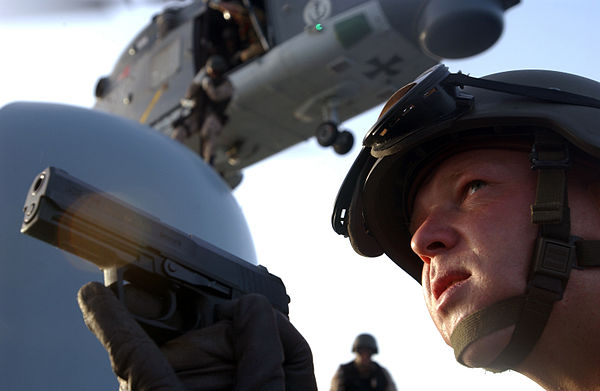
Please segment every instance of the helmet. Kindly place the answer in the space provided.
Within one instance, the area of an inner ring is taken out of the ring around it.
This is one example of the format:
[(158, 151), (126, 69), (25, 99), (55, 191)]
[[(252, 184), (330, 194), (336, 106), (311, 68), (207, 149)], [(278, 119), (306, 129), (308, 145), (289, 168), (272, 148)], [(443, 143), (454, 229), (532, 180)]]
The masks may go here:
[[(353, 247), (360, 255), (377, 256), (385, 253), (419, 282), (421, 278), (422, 261), (410, 250), (410, 236), (406, 227), (412, 201), (409, 186), (421, 167), (433, 157), (441, 155), (446, 148), (462, 146), (469, 137), (475, 140), (523, 137), (533, 141), (534, 129), (547, 129), (562, 136), (575, 147), (596, 158), (600, 158), (600, 132), (596, 131), (600, 118), (600, 108), (564, 103), (554, 103), (496, 91), (466, 86), (458, 93), (472, 105), (468, 113), (454, 119), (446, 119), (414, 132), (401, 139), (374, 144), (371, 153), (371, 163), (360, 192), (359, 197), (348, 210), (347, 231)], [(600, 98), (600, 83), (574, 75), (551, 71), (525, 70), (506, 72), (487, 76), (485, 79), (522, 85), (544, 87)], [(391, 214), (393, 197), (399, 193), (393, 193), (391, 187), (402, 192), (401, 216)], [(391, 171), (398, 179), (393, 182), (384, 179)], [(426, 76), (436, 71), (445, 70), (444, 66), (435, 66)], [(368, 134), (366, 138), (372, 137), (377, 123)]]
[[(574, 239), (570, 235), (565, 176), (572, 153), (589, 158), (600, 168), (600, 133), (596, 129), (600, 121), (600, 83), (578, 76), (554, 71), (526, 70), (498, 73), (479, 79), (462, 74), (452, 74), (440, 63), (394, 94), (385, 106), (381, 116), (365, 137), (363, 148), (349, 172), (338, 194), (332, 220), (334, 231), (350, 238), (352, 246), (359, 254), (372, 257), (385, 253), (417, 281), (421, 281), (422, 261), (411, 250), (408, 228), (415, 189), (428, 165), (458, 151), (491, 142), (512, 143), (516, 140), (529, 142), (532, 147), (531, 163), (533, 168), (546, 174), (538, 174), (538, 198), (533, 206), (532, 222), (540, 226), (540, 233), (549, 224), (562, 226), (562, 236), (552, 238), (542, 235), (538, 239), (538, 248), (532, 261), (536, 268), (529, 278), (529, 294), (537, 289), (530, 286), (538, 284), (539, 288), (553, 291), (554, 301), (561, 299), (571, 266), (570, 258), (575, 252)], [(457, 327), (460, 348), (453, 345), (459, 362), (463, 349), (483, 334)], [(521, 297), (502, 307), (506, 313), (514, 313), (509, 324), (516, 323), (523, 302)], [(520, 361), (530, 350), (522, 349), (518, 358), (510, 359), (489, 369), (504, 370)], [(560, 267), (551, 266), (551, 254), (561, 253)], [(552, 274), (553, 283), (536, 282)], [(545, 324), (545, 319), (536, 325), (540, 334)], [(579, 264), (590, 264), (577, 253)], [(577, 246), (587, 247), (591, 241), (580, 241)], [(514, 345), (527, 345), (522, 340)]]
[(227, 62), (222, 56), (218, 55), (211, 55), (207, 60), (205, 66), (208, 73), (213, 73), (217, 75), (223, 75), (227, 70)]
[(378, 349), (376, 341), (374, 337), (370, 334), (365, 333), (357, 336), (354, 341), (352, 347), (352, 353), (357, 352), (361, 348), (366, 348), (371, 350), (374, 354), (378, 353)]
[[(4, 255), (0, 258), (0, 303), (1, 333), (0, 374), (7, 389), (33, 389), (54, 388), (104, 390), (116, 384), (104, 350), (85, 326), (75, 299), (78, 288), (92, 280), (102, 280), (102, 272), (94, 265), (19, 232), (23, 204), (32, 181), (45, 167), (55, 166), (84, 181), (159, 219), (167, 225), (200, 238), (256, 265), (256, 257), (249, 229), (241, 210), (226, 183), (194, 153), (179, 143), (139, 123), (92, 110), (64, 105), (35, 103), (14, 103), (0, 108), (0, 177), (3, 185), (0, 206), (0, 246)], [(22, 377), (23, 373), (32, 370), (40, 376)], [(58, 351), (64, 353), (60, 361), (51, 359)], [(90, 385), (89, 378), (95, 378), (94, 384)]]

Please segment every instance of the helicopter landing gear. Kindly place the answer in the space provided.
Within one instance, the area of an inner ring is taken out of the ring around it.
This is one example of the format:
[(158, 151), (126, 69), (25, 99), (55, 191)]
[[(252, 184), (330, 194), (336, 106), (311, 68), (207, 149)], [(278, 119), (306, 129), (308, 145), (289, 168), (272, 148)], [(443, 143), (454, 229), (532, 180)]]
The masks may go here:
[(335, 123), (331, 121), (327, 121), (320, 124), (317, 128), (316, 133), (316, 137), (317, 141), (321, 146), (326, 147), (332, 146), (336, 140), (339, 132)]
[(339, 132), (339, 133), (333, 145), (333, 148), (336, 153), (342, 155), (346, 154), (352, 149), (354, 142), (354, 137), (352, 133), (346, 130)]
[(341, 155), (348, 153), (351, 149), (354, 143), (354, 138), (351, 132), (346, 130), (340, 131), (338, 129), (338, 122), (337, 107), (338, 101), (334, 96), (325, 101), (322, 108), (323, 122), (316, 128), (316, 138), (318, 143), (322, 146), (327, 147), (332, 146), (335, 152)]
[(354, 137), (352, 133), (346, 130), (340, 131), (335, 123), (331, 121), (325, 121), (318, 126), (316, 133), (316, 137), (317, 141), (321, 146), (326, 147), (332, 146), (335, 152), (341, 155), (348, 153), (351, 149), (354, 143)]

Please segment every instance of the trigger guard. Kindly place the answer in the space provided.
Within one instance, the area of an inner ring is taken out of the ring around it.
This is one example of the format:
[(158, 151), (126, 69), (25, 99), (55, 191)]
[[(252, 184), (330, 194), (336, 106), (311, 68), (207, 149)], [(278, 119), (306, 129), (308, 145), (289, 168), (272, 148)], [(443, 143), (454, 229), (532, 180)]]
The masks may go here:
[(175, 293), (171, 291), (168, 291), (168, 299), (169, 301), (167, 310), (165, 314), (154, 320), (161, 321), (169, 320), (173, 315), (174, 315), (177, 308), (177, 304), (176, 297)]

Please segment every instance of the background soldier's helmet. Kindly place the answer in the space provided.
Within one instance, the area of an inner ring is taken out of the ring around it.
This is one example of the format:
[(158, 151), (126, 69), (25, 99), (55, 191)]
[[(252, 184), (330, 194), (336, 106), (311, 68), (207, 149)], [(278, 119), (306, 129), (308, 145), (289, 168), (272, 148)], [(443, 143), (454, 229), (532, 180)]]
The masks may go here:
[(211, 55), (206, 62), (206, 69), (208, 73), (212, 72), (218, 75), (223, 75), (227, 70), (227, 62), (222, 56), (218, 55)]
[(371, 350), (373, 354), (378, 353), (378, 349), (377, 344), (375, 339), (372, 335), (364, 333), (366, 334), (361, 334), (356, 337), (353, 343), (352, 348), (352, 352), (357, 352), (359, 348), (367, 348)]

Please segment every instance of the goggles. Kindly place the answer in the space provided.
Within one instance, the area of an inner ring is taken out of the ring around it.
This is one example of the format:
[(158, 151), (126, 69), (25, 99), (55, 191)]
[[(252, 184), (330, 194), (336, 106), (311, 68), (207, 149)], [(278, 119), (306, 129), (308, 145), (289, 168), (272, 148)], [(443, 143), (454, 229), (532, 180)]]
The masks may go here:
[(446, 65), (438, 64), (422, 74), (415, 80), (394, 93), (385, 105), (377, 121), (367, 133), (363, 141), (363, 146), (342, 184), (337, 196), (332, 217), (332, 225), (335, 232), (348, 237), (348, 212), (355, 192), (362, 190), (367, 176), (377, 159), (394, 154), (406, 146), (406, 139), (416, 137), (422, 139), (438, 131), (441, 127), (446, 128), (450, 127), (452, 122), (471, 111), (474, 106), (475, 98), (463, 91), (464, 86), (496, 91), (550, 102), (600, 108), (600, 100), (590, 97), (550, 88), (544, 88), (476, 78), (460, 73), (450, 73)]

